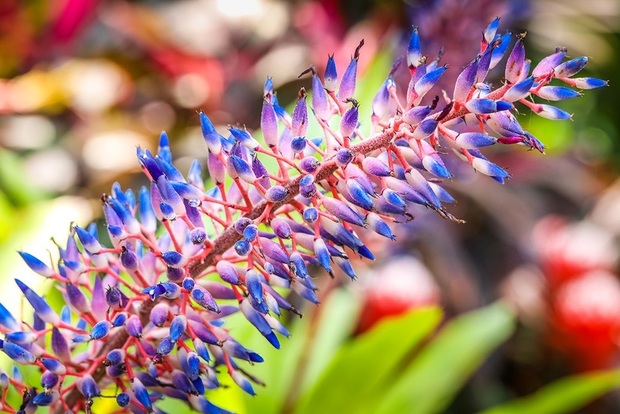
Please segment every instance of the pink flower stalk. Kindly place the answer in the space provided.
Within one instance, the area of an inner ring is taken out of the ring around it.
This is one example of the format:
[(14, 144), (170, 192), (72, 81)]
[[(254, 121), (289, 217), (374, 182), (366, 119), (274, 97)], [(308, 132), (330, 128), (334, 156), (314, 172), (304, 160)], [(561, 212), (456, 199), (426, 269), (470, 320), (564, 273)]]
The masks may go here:
[[(119, 405), (140, 412), (154, 412), (159, 398), (175, 398), (204, 413), (226, 412), (208, 402), (205, 392), (221, 386), (215, 369), (226, 370), (232, 381), (251, 395), (258, 380), (247, 372), (243, 362), (262, 363), (262, 357), (235, 340), (224, 324), (226, 316), (239, 311), (276, 349), (288, 332), (277, 318), (285, 311), (300, 314), (276, 288), (289, 288), (310, 302), (318, 303), (317, 289), (309, 273), (315, 268), (356, 279), (349, 255), (375, 259), (357, 232), (374, 231), (387, 239), (395, 239), (389, 225), (410, 220), (419, 208), (427, 208), (456, 221), (443, 205), (453, 199), (439, 184), (452, 176), (442, 154), (448, 150), (482, 174), (503, 183), (510, 175), (485, 157), (479, 148), (497, 144), (517, 144), (543, 151), (543, 144), (521, 127), (514, 114), (519, 103), (550, 119), (570, 119), (564, 111), (532, 99), (573, 97), (563, 89), (544, 89), (555, 79), (571, 87), (604, 86), (603, 81), (572, 78), (585, 65), (585, 59), (564, 62), (565, 50), (558, 50), (530, 71), (520, 38), (509, 55), (503, 83), (497, 87), (486, 82), (487, 74), (503, 60), (511, 35), (498, 35), (495, 21), (485, 31), (479, 53), (458, 76), (453, 91), (430, 93), (448, 68), (422, 57), (417, 29), (413, 33), (406, 67), (395, 66), (373, 102), (356, 101), (357, 61), (364, 42), (356, 48), (345, 71), (337, 70), (331, 57), (323, 80), (312, 69), (312, 99), (302, 88), (292, 115), (279, 105), (270, 78), (266, 84), (260, 121), (266, 145), (246, 128), (230, 127), (228, 136), (222, 136), (203, 112), (199, 117), (207, 149), (207, 168), (211, 181), (207, 188), (198, 161), (185, 176), (173, 164), (167, 135), (162, 133), (157, 154), (138, 148), (138, 162), (152, 184), (136, 193), (114, 184), (111, 193), (101, 198), (110, 243), (101, 241), (95, 226), (75, 227), (65, 246), (59, 247), (60, 261), (52, 266), (24, 252), (21, 256), (35, 272), (54, 280), (68, 303), (59, 313), (19, 279), (18, 286), (34, 310), (34, 324), (17, 321), (6, 308), (0, 306), (1, 351), (17, 364), (37, 365), (45, 378), (39, 387), (14, 376), (3, 389), (2, 408), (9, 413), (44, 406), (56, 411), (90, 410), (93, 400), (114, 394)], [(10, 406), (6, 400), (8, 386), (25, 396), (21, 406)], [(409, 85), (398, 85), (392, 76), (398, 70), (409, 71)], [(361, 119), (357, 108), (373, 105), (372, 119)], [(310, 122), (324, 131), (320, 138), (306, 136)], [(372, 126), (371, 134), (363, 134), (359, 127), (362, 122)]]

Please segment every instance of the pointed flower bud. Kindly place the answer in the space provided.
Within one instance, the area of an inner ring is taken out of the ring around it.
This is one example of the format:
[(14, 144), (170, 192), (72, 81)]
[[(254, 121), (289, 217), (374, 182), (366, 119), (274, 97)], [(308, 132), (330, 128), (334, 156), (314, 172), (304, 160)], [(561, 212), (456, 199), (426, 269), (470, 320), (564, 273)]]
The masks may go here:
[(467, 149), (473, 149), (487, 146), (495, 144), (496, 141), (490, 136), (482, 133), (469, 132), (467, 133), (462, 133), (457, 136), (455, 140), (456, 144), (462, 148)]
[(514, 102), (524, 98), (529, 95), (530, 91), (534, 84), (534, 77), (529, 77), (525, 79), (520, 81), (519, 81), (509, 88), (506, 92), (503, 97), (504, 100), (510, 102)]
[(407, 64), (409, 68), (413, 68), (419, 66), (422, 55), (421, 52), (421, 45), (418, 27), (414, 27), (411, 36), (409, 40), (407, 51)]
[(464, 102), (467, 98), (472, 88), (476, 82), (476, 77), (478, 69), (478, 64), (479, 60), (478, 58), (473, 61), (461, 72), (457, 78), (453, 95), (453, 100), (457, 102)]
[(360, 55), (360, 51), (364, 44), (364, 40), (362, 40), (357, 47), (352, 58), (343, 75), (340, 83), (340, 87), (338, 93), (338, 97), (341, 101), (345, 102), (353, 97), (355, 92), (357, 71), (357, 64)]
[(218, 305), (212, 295), (205, 289), (199, 286), (195, 286), (191, 293), (191, 297), (196, 303), (204, 308), (217, 313), (220, 313), (220, 309)]
[(277, 117), (274, 109), (271, 103), (264, 99), (261, 114), (261, 128), (265, 141), (269, 147), (276, 147), (278, 140), (278, 130)]
[(358, 105), (357, 101), (353, 101), (352, 107), (345, 112), (341, 119), (340, 124), (340, 132), (343, 137), (350, 137), (358, 126), (359, 120), (359, 116)]
[(150, 313), (149, 318), (154, 325), (159, 327), (163, 326), (168, 318), (170, 307), (166, 302), (160, 302), (154, 306)]
[(101, 392), (97, 384), (93, 378), (90, 374), (85, 374), (82, 378), (80, 382), (79, 389), (84, 396), (89, 400), (93, 398), (101, 395)]
[(0, 324), (6, 328), (10, 331), (17, 331), (21, 330), (20, 325), (10, 312), (0, 302)]
[(329, 55), (324, 75), (324, 83), (325, 89), (329, 92), (334, 92), (338, 87), (338, 77), (336, 65), (333, 55)]
[(566, 55), (566, 50), (561, 48), (553, 54), (542, 59), (532, 71), (532, 75), (536, 78), (544, 77), (551, 75), (555, 73), (555, 68), (560, 65), (560, 64)]
[(55, 273), (52, 269), (40, 260), (32, 255), (26, 252), (18, 251), (19, 254), (27, 265), (31, 269), (40, 275), (46, 277), (52, 277)]
[(146, 388), (140, 380), (136, 377), (131, 380), (131, 388), (133, 392), (136, 399), (150, 412), (152, 412), (152, 403), (148, 392)]
[(202, 112), (199, 113), (202, 134), (208, 147), (210, 152), (216, 154), (220, 153), (221, 149), (221, 141), (222, 137), (216, 130), (213, 124), (207, 116)]
[(306, 97), (307, 97), (305, 89), (301, 88), (298, 93), (298, 99), (292, 115), (291, 126), (291, 132), (293, 137), (305, 137), (307, 129), (308, 123), (308, 117), (306, 101)]
[(586, 90), (589, 89), (593, 89), (603, 87), (608, 85), (608, 81), (600, 79), (589, 77), (585, 77), (581, 78), (575, 78), (571, 80), (577, 88)]
[(36, 361), (36, 356), (22, 347), (16, 344), (4, 340), (1, 344), (1, 350), (11, 359), (19, 364), (28, 365), (34, 364)]
[(271, 259), (284, 264), (288, 264), (290, 260), (288, 255), (286, 251), (277, 243), (264, 237), (259, 237), (258, 239), (260, 247), (264, 255)]
[(111, 322), (104, 320), (105, 321), (101, 321), (94, 325), (90, 333), (90, 338), (94, 340), (98, 340), (103, 338), (108, 335), (109, 331), (112, 326)]
[(245, 128), (241, 129), (233, 127), (229, 127), (229, 131), (235, 140), (240, 143), (245, 147), (251, 150), (257, 149), (260, 145), (250, 134)]
[(55, 326), (60, 325), (60, 318), (56, 312), (47, 304), (47, 302), (32, 290), (25, 284), (18, 279), (14, 280), (26, 298), (33, 308), (35, 312), (42, 320)]
[(493, 178), (497, 181), (503, 184), (505, 179), (509, 177), (509, 175), (506, 171), (494, 164), (482, 158), (475, 157), (472, 162), (472, 165), (475, 170), (485, 175), (489, 176)]
[(172, 321), (170, 325), (169, 332), (170, 337), (173, 342), (175, 342), (180, 339), (185, 332), (187, 325), (187, 319), (185, 315), (177, 315)]
[(126, 330), (129, 335), (136, 338), (141, 338), (142, 336), (142, 324), (139, 317), (136, 315), (131, 315), (127, 321), (125, 327)]
[(551, 101), (557, 101), (579, 97), (582, 94), (569, 88), (560, 86), (544, 86), (537, 90), (537, 95), (542, 98)]
[(512, 51), (508, 58), (505, 69), (505, 77), (509, 82), (514, 83), (518, 82), (519, 79), (521, 79), (524, 68), (525, 58), (525, 50), (523, 41), (524, 37), (522, 34), (518, 39), (514, 46)]
[(229, 262), (224, 260), (219, 260), (216, 265), (216, 270), (220, 276), (221, 279), (226, 282), (235, 285), (241, 284), (240, 283), (239, 275), (237, 269), (234, 265)]
[(230, 160), (235, 171), (238, 176), (249, 184), (253, 184), (257, 179), (252, 170), (250, 166), (246, 161), (239, 157), (232, 154), (228, 159)]
[(266, 191), (265, 196), (265, 200), (272, 202), (279, 202), (285, 199), (289, 192), (285, 187), (278, 185), (274, 185)]

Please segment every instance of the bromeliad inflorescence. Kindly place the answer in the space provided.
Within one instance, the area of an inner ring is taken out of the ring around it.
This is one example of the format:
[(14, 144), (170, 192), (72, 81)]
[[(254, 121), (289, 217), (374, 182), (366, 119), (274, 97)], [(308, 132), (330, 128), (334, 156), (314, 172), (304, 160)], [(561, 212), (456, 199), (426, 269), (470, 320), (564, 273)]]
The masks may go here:
[[(358, 102), (355, 98), (358, 59), (364, 42), (359, 45), (341, 77), (331, 56), (322, 79), (313, 67), (301, 75), (311, 75), (311, 94), (301, 89), (291, 115), (279, 104), (270, 78), (266, 81), (261, 116), (262, 142), (244, 128), (229, 127), (229, 137), (222, 136), (203, 112), (199, 119), (207, 148), (206, 163), (211, 185), (206, 189), (200, 163), (195, 161), (185, 176), (173, 165), (167, 134), (162, 133), (156, 155), (139, 148), (136, 155), (151, 187), (124, 191), (117, 183), (101, 200), (111, 246), (102, 245), (95, 226), (74, 227), (56, 265), (49, 265), (27, 253), (19, 252), (33, 271), (56, 282), (67, 304), (59, 313), (19, 279), (17, 285), (34, 310), (34, 323), (20, 322), (0, 304), (0, 349), (17, 364), (37, 366), (42, 373), (40, 383), (25, 383), (17, 367), (11, 375), (0, 373), (3, 411), (16, 412), (43, 406), (66, 411), (89, 410), (96, 398), (115, 397), (118, 405), (139, 412), (154, 412), (159, 398), (175, 398), (202, 412), (223, 412), (206, 399), (205, 391), (221, 386), (215, 370), (221, 366), (244, 391), (254, 394), (251, 382), (261, 383), (246, 371), (242, 361), (261, 363), (263, 358), (236, 341), (223, 323), (226, 316), (239, 311), (277, 349), (288, 332), (278, 318), (284, 310), (299, 314), (283, 294), (289, 288), (310, 302), (319, 303), (310, 267), (321, 267), (331, 275), (342, 273), (355, 280), (350, 254), (373, 260), (373, 255), (357, 232), (372, 231), (394, 240), (390, 224), (411, 220), (418, 208), (428, 208), (451, 220), (455, 218), (443, 207), (454, 200), (439, 184), (452, 176), (443, 159), (449, 151), (481, 173), (503, 183), (510, 175), (483, 155), (480, 148), (496, 144), (517, 144), (543, 151), (540, 141), (521, 127), (515, 116), (517, 101), (542, 117), (559, 120), (571, 118), (567, 112), (538, 100), (556, 101), (581, 95), (572, 88), (589, 89), (607, 85), (602, 79), (573, 77), (588, 63), (585, 57), (566, 60), (566, 49), (559, 49), (530, 70), (530, 61), (526, 59), (522, 35), (517, 38), (509, 53), (512, 34), (497, 35), (498, 19), (483, 32), (480, 54), (459, 74), (453, 91), (429, 92), (448, 68), (423, 56), (417, 29), (413, 30), (406, 57), (409, 85), (398, 85), (393, 76), (404, 59), (399, 59), (372, 102)], [(486, 77), (508, 54), (501, 85), (493, 86)], [(24, 396), (20, 406), (10, 406), (6, 397), (11, 387)], [(371, 119), (360, 119), (359, 107), (372, 105)], [(323, 133), (319, 138), (308, 135), (308, 125), (314, 122)], [(368, 123), (372, 130), (366, 137), (360, 130), (360, 123)]]

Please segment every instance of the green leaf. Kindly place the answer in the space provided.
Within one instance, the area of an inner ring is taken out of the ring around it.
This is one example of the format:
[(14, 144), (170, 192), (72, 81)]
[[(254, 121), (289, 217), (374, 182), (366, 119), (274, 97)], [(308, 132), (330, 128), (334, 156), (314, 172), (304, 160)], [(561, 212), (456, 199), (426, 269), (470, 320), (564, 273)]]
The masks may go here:
[(455, 319), (446, 326), (433, 341), (423, 348), (412, 363), (389, 391), (376, 409), (370, 406), (364, 412), (385, 413), (413, 412), (417, 414), (436, 413), (442, 412), (470, 376), (491, 352), (511, 335), (514, 329), (514, 315), (506, 305), (498, 303), (466, 314)]
[(484, 411), (484, 414), (518, 414), (525, 413), (548, 414), (557, 414), (574, 412), (582, 406), (612, 390), (620, 387), (620, 370), (599, 372), (564, 378), (556, 381), (546, 386), (529, 396), (508, 402)]
[(335, 412), (360, 412), (371, 402), (384, 394), (384, 390), (391, 383), (392, 375), (411, 351), (433, 332), (441, 320), (441, 311), (437, 308), (418, 309), (398, 318), (388, 319), (367, 333), (342, 346), (328, 367), (322, 374), (317, 382), (301, 399), (295, 412), (300, 413)]

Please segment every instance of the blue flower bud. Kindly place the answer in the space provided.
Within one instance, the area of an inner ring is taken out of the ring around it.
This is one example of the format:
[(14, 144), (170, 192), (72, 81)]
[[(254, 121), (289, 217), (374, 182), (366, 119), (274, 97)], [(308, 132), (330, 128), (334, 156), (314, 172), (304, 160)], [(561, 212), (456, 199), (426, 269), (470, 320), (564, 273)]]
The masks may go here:
[(265, 198), (267, 200), (271, 202), (279, 202), (285, 199), (285, 197), (289, 194), (289, 190), (282, 186), (278, 185), (274, 185), (266, 191)]
[(32, 353), (20, 346), (11, 342), (5, 341), (1, 344), (2, 346), (2, 351), (10, 358), (14, 361), (20, 364), (29, 365), (34, 364), (37, 358)]
[(533, 86), (535, 81), (534, 77), (529, 77), (516, 83), (507, 90), (503, 97), (504, 101), (513, 102), (517, 101), (526, 97), (530, 94), (530, 90)]
[(414, 88), (417, 96), (416, 101), (417, 102), (423, 97), (424, 97), (426, 93), (432, 89), (439, 80), (447, 68), (447, 66), (442, 66), (429, 72), (428, 72), (423, 76), (415, 83)]
[(149, 394), (146, 388), (138, 378), (132, 378), (131, 381), (131, 387), (137, 400), (150, 412), (152, 411), (152, 405)]
[(359, 59), (360, 51), (364, 44), (364, 40), (361, 40), (359, 44), (356, 48), (353, 56), (343, 75), (340, 83), (340, 87), (338, 93), (338, 98), (344, 102), (352, 98), (353, 98), (355, 90), (356, 84), (357, 67), (357, 63)]
[(544, 118), (555, 120), (568, 120), (572, 119), (572, 115), (564, 110), (558, 108), (551, 105), (543, 104), (539, 104), (532, 107), (532, 110), (538, 115)]
[(212, 295), (205, 289), (199, 286), (195, 286), (191, 293), (192, 299), (199, 305), (204, 308), (217, 313), (220, 313), (221, 311), (218, 305)]
[(312, 107), (315, 115), (320, 119), (325, 121), (329, 119), (330, 114), (329, 99), (326, 92), (320, 79), (314, 70), (312, 70), (313, 74), (312, 79)]
[(306, 90), (302, 87), (298, 93), (298, 99), (295, 107), (293, 111), (291, 122), (291, 133), (293, 137), (305, 137), (307, 129), (308, 123), (308, 118), (306, 102)]
[(310, 224), (315, 222), (318, 218), (319, 214), (316, 208), (312, 207), (309, 207), (303, 210), (302, 216), (305, 222), (310, 223)]
[(603, 87), (608, 85), (608, 81), (600, 79), (589, 77), (585, 77), (581, 78), (575, 78), (571, 80), (577, 88), (586, 90), (589, 89), (593, 89)]
[(262, 251), (265, 256), (283, 264), (288, 264), (290, 260), (285, 250), (277, 243), (264, 237), (259, 237), (258, 239), (260, 247)]
[(346, 189), (345, 191), (342, 191), (342, 195), (351, 203), (369, 211), (373, 209), (374, 202), (370, 195), (366, 191), (355, 179), (347, 179), (344, 185)]
[(359, 111), (358, 109), (359, 105), (357, 101), (353, 101), (352, 107), (347, 110), (342, 117), (340, 123), (340, 132), (343, 137), (351, 137), (358, 126), (359, 122)]
[(253, 269), (249, 269), (246, 273), (245, 278), (245, 284), (248, 290), (248, 292), (257, 303), (261, 304), (264, 300), (264, 296), (262, 282), (262, 278), (258, 272)]
[(8, 310), (0, 302), (0, 324), (6, 328), (10, 331), (17, 331), (21, 330), (20, 324), (17, 321)]
[(19, 254), (27, 265), (31, 269), (40, 275), (46, 277), (52, 277), (55, 273), (52, 269), (40, 260), (32, 255), (26, 252), (18, 251)]
[[(196, 352), (204, 361), (208, 362), (210, 361), (210, 357), (205, 344), (200, 338), (196, 337), (193, 341), (194, 348)], [(189, 354), (188, 357), (189, 359)]]
[(94, 340), (98, 340), (103, 338), (108, 335), (109, 331), (112, 326), (111, 322), (104, 320), (105, 321), (101, 321), (94, 325), (92, 329), (90, 334), (90, 338)]
[(336, 162), (339, 166), (343, 167), (350, 163), (353, 160), (354, 156), (351, 150), (347, 148), (344, 148), (337, 151), (336, 156)]
[(457, 136), (455, 140), (456, 144), (462, 148), (467, 149), (474, 149), (487, 146), (492, 145), (496, 143), (495, 139), (488, 135), (487, 134), (471, 132), (462, 133)]
[(294, 153), (299, 153), (304, 151), (306, 147), (307, 143), (305, 136), (296, 136), (292, 138), (291, 143), (291, 148)]
[(421, 195), (432, 206), (436, 208), (441, 208), (441, 204), (439, 200), (428, 184), (428, 182), (417, 169), (412, 168), (406, 172), (406, 179), (410, 186)]
[(324, 81), (325, 89), (329, 92), (335, 91), (338, 87), (338, 78), (336, 64), (333, 55), (329, 55), (324, 74)]
[(407, 52), (407, 64), (409, 68), (419, 67), (420, 61), (422, 57), (421, 50), (421, 45), (418, 27), (414, 27), (411, 34), (408, 45)]
[(126, 393), (122, 392), (116, 396), (116, 400), (117, 404), (121, 407), (125, 407), (128, 406), (131, 400), (130, 396)]
[(184, 267), (187, 263), (187, 258), (182, 254), (178, 252), (174, 251), (170, 251), (162, 253), (162, 258), (168, 266), (175, 268), (179, 268)]
[(187, 326), (187, 318), (183, 315), (177, 315), (172, 321), (169, 329), (169, 333), (171, 340), (175, 342), (181, 338), (184, 333)]
[(494, 164), (482, 158), (475, 157), (472, 162), (473, 168), (483, 174), (489, 176), (493, 178), (497, 181), (503, 184), (505, 179), (509, 177), (509, 175), (506, 171)]
[(89, 400), (93, 398), (101, 395), (101, 392), (97, 384), (93, 378), (90, 374), (86, 374), (82, 377), (79, 389), (84, 396)]
[(320, 164), (318, 160), (314, 157), (313, 156), (309, 156), (304, 158), (299, 162), (300, 169), (304, 172), (308, 174), (310, 174), (314, 173)]
[(35, 312), (42, 320), (55, 326), (59, 325), (61, 321), (59, 315), (55, 312), (52, 309), (43, 298), (42, 298), (32, 290), (25, 284), (18, 279), (14, 280), (28, 301), (31, 305)]
[(41, 358), (41, 361), (43, 365), (44, 365), (46, 369), (58, 375), (65, 375), (66, 373), (66, 368), (63, 364), (56, 360), (51, 358)]
[(500, 37), (500, 42), (492, 50), (491, 55), (491, 59), (489, 69), (492, 69), (500, 62), (508, 48), (511, 42), (512, 37), (512, 33), (506, 33)]
[(201, 111), (199, 114), (202, 134), (208, 147), (210, 152), (217, 154), (221, 152), (221, 141), (222, 137), (216, 130), (213, 124), (207, 116)]
[(300, 186), (300, 188), (299, 192), (302, 197), (307, 198), (311, 198), (315, 196), (317, 192), (317, 190), (316, 185), (313, 184), (305, 186)]
[(57, 385), (57, 384), (59, 380), (59, 376), (55, 373), (51, 371), (46, 371), (42, 374), (41, 379), (41, 385), (43, 388), (50, 389)]
[(322, 238), (316, 238), (313, 245), (313, 249), (316, 256), (320, 264), (327, 272), (331, 274), (332, 270), (331, 266), (330, 257), (331, 257), (326, 244)]
[(229, 131), (234, 139), (241, 144), (246, 148), (253, 150), (257, 149), (260, 145), (250, 134), (246, 129), (241, 129), (233, 127), (229, 127)]
[(45, 391), (36, 395), (32, 400), (32, 404), (38, 407), (44, 407), (52, 405), (60, 399), (60, 393), (57, 391), (53, 391), (49, 392)]
[(157, 354), (161, 356), (164, 356), (170, 354), (173, 350), (176, 343), (176, 341), (172, 338), (169, 336), (165, 336), (160, 342), (157, 348)]
[(194, 289), (195, 285), (195, 281), (190, 277), (188, 277), (184, 279), (182, 285), (184, 289), (191, 292)]
[(107, 366), (114, 365), (119, 365), (123, 363), (125, 359), (125, 352), (121, 349), (114, 349), (107, 354), (106, 358), (103, 362), (103, 364)]
[(169, 304), (165, 302), (160, 302), (154, 306), (149, 315), (149, 318), (153, 325), (160, 327), (167, 321), (170, 308)]
[(440, 157), (436, 155), (434, 156), (428, 155), (424, 155), (422, 162), (425, 169), (432, 174), (438, 177), (443, 178), (450, 178), (451, 176), (450, 172), (448, 171)]
[(252, 245), (246, 240), (242, 239), (242, 240), (237, 241), (234, 246), (234, 249), (239, 256), (247, 256), (250, 252), (252, 249)]
[(479, 58), (477, 58), (469, 64), (459, 75), (457, 78), (453, 95), (453, 100), (457, 102), (465, 102), (472, 88), (476, 82), (477, 71), (478, 71)]
[(500, 18), (496, 17), (485, 29), (483, 32), (483, 38), (486, 43), (487, 44), (491, 43), (495, 37), (497, 30), (499, 26)]
[(582, 94), (569, 88), (560, 86), (544, 86), (537, 90), (536, 94), (540, 97), (547, 100), (552, 101), (557, 101), (574, 98), (582, 96)]
[(532, 76), (536, 78), (545, 77), (549, 76), (554, 74), (556, 68), (562, 61), (566, 55), (566, 49), (558, 48), (555, 53), (544, 58), (540, 61), (532, 71)]
[(139, 317), (136, 315), (131, 315), (128, 319), (125, 325), (125, 329), (129, 335), (135, 338), (142, 338), (142, 324)]
[(525, 50), (523, 41), (524, 35), (518, 37), (518, 39), (514, 46), (512, 51), (508, 58), (505, 69), (505, 78), (511, 83), (515, 83), (519, 81), (523, 75), (523, 72), (525, 60)]
[(153, 156), (149, 150), (143, 151), (139, 146), (136, 151), (137, 153), (138, 160), (142, 167), (146, 171), (153, 181), (155, 181), (164, 174)]
[(231, 155), (228, 159), (232, 166), (235, 172), (241, 179), (250, 184), (253, 184), (257, 179), (249, 164), (241, 158), (235, 155)]
[(363, 227), (364, 223), (363, 219), (359, 213), (342, 200), (338, 200), (330, 197), (325, 197), (322, 199), (322, 203), (326, 210), (338, 218), (347, 222)]

